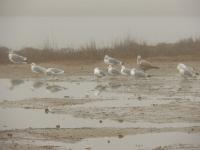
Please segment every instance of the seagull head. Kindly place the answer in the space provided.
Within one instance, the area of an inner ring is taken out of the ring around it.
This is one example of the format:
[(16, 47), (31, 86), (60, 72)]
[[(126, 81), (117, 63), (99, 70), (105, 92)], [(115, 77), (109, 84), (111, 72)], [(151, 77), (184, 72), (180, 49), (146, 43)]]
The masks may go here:
[(107, 55), (105, 55), (104, 59), (108, 59), (110, 57)]
[(98, 67), (94, 68), (94, 74), (99, 74), (100, 71)]
[(119, 65), (124, 66), (124, 63), (122, 62), (119, 63), (121, 64)]
[(125, 66), (123, 65), (120, 66), (122, 67), (120, 68), (125, 69)]
[(31, 63), (31, 66), (35, 66), (36, 64), (35, 63)]
[(94, 68), (94, 72), (98, 71), (99, 69), (100, 68), (96, 67)]
[(136, 69), (135, 68), (131, 69), (131, 73), (130, 71), (131, 75), (135, 75), (135, 73)]
[(177, 68), (178, 70), (186, 68), (186, 67), (183, 63), (179, 63), (177, 66)]
[(140, 60), (141, 59), (141, 55), (137, 55), (137, 59)]
[(112, 65), (110, 65), (109, 64), (108, 69), (111, 69), (112, 67)]

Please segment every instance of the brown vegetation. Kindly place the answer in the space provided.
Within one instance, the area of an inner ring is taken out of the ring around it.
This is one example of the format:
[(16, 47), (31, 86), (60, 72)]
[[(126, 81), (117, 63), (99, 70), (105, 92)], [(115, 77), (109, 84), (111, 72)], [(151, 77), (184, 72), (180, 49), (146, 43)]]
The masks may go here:
[[(189, 55), (194, 56), (199, 55), (200, 57), (200, 38), (196, 39), (195, 40), (191, 38), (179, 41), (180, 42), (172, 43), (160, 43), (156, 45), (149, 45), (145, 43), (141, 43), (135, 42), (135, 41), (128, 38), (124, 40), (119, 42), (114, 43), (112, 47), (112, 48), (107, 47), (103, 48), (97, 48), (95, 42), (91, 42), (90, 44), (83, 47), (81, 47), (77, 49), (73, 48), (69, 48), (55, 49), (48, 47), (42, 48), (44, 49), (34, 48), (29, 48), (31, 47), (24, 48), (16, 52), (17, 53), (22, 55), (28, 57), (29, 61), (32, 62), (39, 62), (58, 61), (77, 60), (75, 59), (84, 60), (99, 60), (103, 58), (105, 54), (107, 54), (115, 57), (126, 58), (134, 58), (139, 54), (145, 57), (151, 57), (164, 56), (168, 57), (184, 55)], [(9, 63), (8, 56), (7, 58), (8, 51), (9, 49), (5, 47), (0, 47), (0, 63)]]

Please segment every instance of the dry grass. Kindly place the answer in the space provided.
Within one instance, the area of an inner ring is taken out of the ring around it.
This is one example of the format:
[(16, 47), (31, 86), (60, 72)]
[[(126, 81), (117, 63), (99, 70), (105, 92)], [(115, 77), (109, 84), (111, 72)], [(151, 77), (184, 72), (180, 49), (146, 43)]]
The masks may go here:
[[(200, 38), (196, 39), (188, 38), (190, 39), (185, 39), (175, 43), (160, 43), (156, 45), (148, 45), (145, 43), (141, 43), (135, 42), (135, 41), (128, 38), (124, 40), (119, 42), (115, 42), (111, 48), (107, 47), (103, 48), (96, 48), (96, 46), (95, 42), (91, 42), (90, 44), (83, 47), (77, 48), (79, 49), (69, 48), (55, 49), (48, 47), (42, 48), (44, 49), (33, 48), (27, 47), (17, 51), (17, 53), (22, 55), (28, 57), (29, 61), (32, 62), (38, 62), (61, 61), (70, 61), (79, 59), (80, 60), (88, 60), (97, 61), (103, 58), (105, 54), (111, 55), (111, 56), (125, 59), (134, 58), (139, 54), (145, 57), (164, 57), (162, 56), (169, 57), (184, 56), (188, 55), (193, 56), (200, 56)], [(4, 47), (0, 47), (0, 63), (10, 63), (7, 56), (8, 52), (8, 48)]]

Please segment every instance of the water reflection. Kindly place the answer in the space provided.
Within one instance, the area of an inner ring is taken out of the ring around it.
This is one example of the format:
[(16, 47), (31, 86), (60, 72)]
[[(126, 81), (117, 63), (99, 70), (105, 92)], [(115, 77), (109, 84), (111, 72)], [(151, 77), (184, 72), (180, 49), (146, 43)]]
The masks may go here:
[(33, 82), (33, 87), (32, 85), (33, 89), (38, 89), (44, 86), (45, 84), (45, 82), (43, 81), (39, 81), (37, 80)]
[(53, 93), (58, 92), (64, 90), (68, 89), (67, 88), (63, 86), (57, 85), (49, 85), (47, 84), (46, 88), (49, 92)]
[(105, 92), (108, 87), (108, 85), (104, 84), (97, 84), (94, 88), (94, 95), (96, 96), (100, 95), (104, 90)]
[(24, 80), (18, 79), (11, 79), (10, 81), (11, 85), (9, 89), (12, 90), (18, 86), (24, 83)]
[(179, 82), (179, 86), (178, 91), (181, 92), (189, 92), (193, 90), (193, 86), (194, 82), (197, 82), (192, 79), (181, 78)]
[(199, 126), (200, 124), (200, 123), (159, 123), (139, 122), (135, 123), (133, 122), (129, 122), (123, 121), (124, 122), (115, 121), (107, 119), (103, 119), (101, 124), (99, 121), (99, 119), (95, 119), (79, 118), (71, 116), (72, 115), (64, 114), (50, 113), (46, 114), (44, 110), (34, 110), (30, 109), (14, 108), (0, 108), (0, 116), (1, 120), (0, 125), (0, 130), (3, 130), (8, 129), (6, 130), (15, 129), (22, 129), (30, 127), (35, 128), (55, 128), (58, 124), (63, 128), (81, 128), (85, 127), (92, 128), (106, 127), (127, 128), (133, 127), (136, 128), (158, 128), (175, 127), (173, 128), (180, 127), (186, 127)]

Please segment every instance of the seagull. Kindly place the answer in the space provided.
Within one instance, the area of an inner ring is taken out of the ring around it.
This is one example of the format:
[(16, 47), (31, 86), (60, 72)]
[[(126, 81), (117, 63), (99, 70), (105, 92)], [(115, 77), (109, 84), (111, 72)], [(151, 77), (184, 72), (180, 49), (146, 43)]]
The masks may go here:
[(35, 64), (36, 63), (31, 63), (31, 68), (32, 72), (37, 73), (46, 73), (46, 68)]
[(186, 77), (194, 77), (195, 76), (195, 72), (194, 74), (193, 68), (190, 67), (185, 65), (186, 64), (180, 63), (177, 65), (177, 68), (181, 76)]
[(102, 77), (106, 75), (104, 72), (97, 67), (94, 69), (94, 75), (97, 77)]
[(126, 68), (123, 64), (121, 67), (121, 74), (124, 75), (130, 75), (131, 69)]
[(121, 61), (115, 58), (113, 58), (107, 55), (105, 55), (104, 59), (104, 63), (108, 65), (120, 65), (123, 63)]
[(10, 52), (8, 55), (9, 60), (14, 63), (17, 64), (27, 64), (27, 58), (19, 55), (17, 54), (12, 53), (14, 52)]
[(146, 77), (147, 76), (144, 71), (145, 70), (139, 69), (138, 69), (135, 68), (131, 69), (130, 73), (132, 76), (139, 77)]
[(143, 59), (142, 58), (139, 54), (137, 57), (137, 64), (139, 67), (140, 68), (145, 71), (147, 70), (154, 69), (160, 69), (158, 68), (160, 67), (154, 66), (149, 62)]
[(64, 70), (56, 68), (49, 68), (47, 69), (46, 70), (46, 74), (49, 75), (53, 75), (54, 76), (64, 74)]
[(109, 65), (108, 68), (108, 74), (111, 75), (119, 75), (120, 73), (117, 69), (112, 67), (112, 65)]

